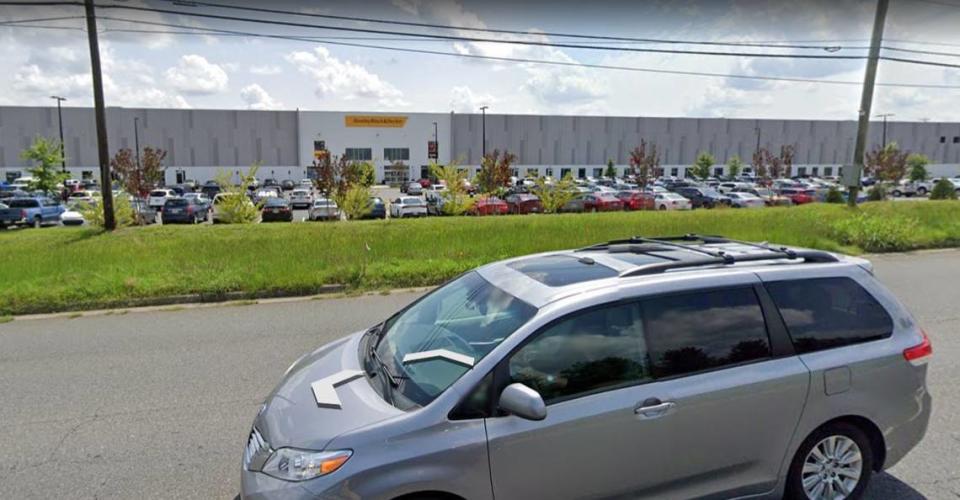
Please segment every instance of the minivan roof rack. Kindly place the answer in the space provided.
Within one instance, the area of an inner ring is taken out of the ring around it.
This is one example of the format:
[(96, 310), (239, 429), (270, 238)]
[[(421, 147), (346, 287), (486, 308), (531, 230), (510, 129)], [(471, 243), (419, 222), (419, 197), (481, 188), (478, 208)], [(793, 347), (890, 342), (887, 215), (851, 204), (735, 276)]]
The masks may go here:
[[(578, 251), (596, 251), (609, 249), (613, 245), (648, 244), (700, 253), (703, 257), (669, 261), (644, 265), (622, 273), (619, 277), (628, 277), (663, 273), (670, 270), (713, 265), (730, 265), (742, 262), (752, 262), (770, 260), (799, 260), (805, 263), (831, 263), (839, 261), (836, 256), (827, 252), (816, 250), (794, 250), (784, 246), (774, 247), (766, 243), (757, 243), (731, 239), (722, 236), (691, 234), (677, 236), (654, 237), (648, 238), (637, 236), (628, 239), (612, 240), (605, 243), (579, 249)], [(725, 243), (741, 245), (764, 250), (764, 252), (750, 254), (736, 255), (720, 250), (715, 251), (691, 244), (683, 244), (683, 242), (693, 243), (698, 242), (705, 244), (721, 244)]]

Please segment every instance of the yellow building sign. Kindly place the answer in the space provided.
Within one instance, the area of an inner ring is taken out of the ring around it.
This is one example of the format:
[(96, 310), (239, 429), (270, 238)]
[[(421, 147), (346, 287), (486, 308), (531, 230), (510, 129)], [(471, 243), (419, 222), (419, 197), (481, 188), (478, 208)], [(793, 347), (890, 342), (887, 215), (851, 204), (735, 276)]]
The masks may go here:
[(345, 127), (364, 127), (387, 128), (401, 128), (405, 126), (408, 118), (404, 116), (372, 115), (345, 115)]

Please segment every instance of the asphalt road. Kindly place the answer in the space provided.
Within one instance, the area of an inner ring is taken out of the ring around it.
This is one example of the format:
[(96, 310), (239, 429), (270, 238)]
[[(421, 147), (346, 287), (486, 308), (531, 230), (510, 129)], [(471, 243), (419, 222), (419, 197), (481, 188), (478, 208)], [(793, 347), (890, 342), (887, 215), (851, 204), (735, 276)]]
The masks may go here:
[[(417, 296), (415, 292), (347, 298), (146, 312), (87, 317), (18, 321), (0, 325), (0, 482), (0, 498), (231, 498), (238, 492), (238, 468), (243, 445), (258, 404), (293, 360), (314, 347), (378, 321)], [(893, 255), (874, 258), (878, 275), (907, 303), (931, 336), (936, 354), (928, 381), (936, 404), (927, 438), (907, 458), (873, 484), (866, 497), (878, 499), (955, 498), (960, 496), (960, 384), (960, 365), (952, 361), (960, 356), (960, 315), (956, 307), (960, 277), (960, 250), (909, 255)]]

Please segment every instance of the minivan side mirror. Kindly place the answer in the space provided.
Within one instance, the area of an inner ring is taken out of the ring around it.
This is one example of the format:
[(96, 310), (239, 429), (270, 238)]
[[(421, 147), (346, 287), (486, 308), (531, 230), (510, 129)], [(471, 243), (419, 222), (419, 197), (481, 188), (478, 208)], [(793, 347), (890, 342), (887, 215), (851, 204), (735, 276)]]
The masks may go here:
[(533, 389), (521, 383), (514, 383), (507, 386), (501, 393), (498, 405), (501, 409), (522, 418), (530, 420), (543, 420), (547, 416), (546, 406), (541, 396)]

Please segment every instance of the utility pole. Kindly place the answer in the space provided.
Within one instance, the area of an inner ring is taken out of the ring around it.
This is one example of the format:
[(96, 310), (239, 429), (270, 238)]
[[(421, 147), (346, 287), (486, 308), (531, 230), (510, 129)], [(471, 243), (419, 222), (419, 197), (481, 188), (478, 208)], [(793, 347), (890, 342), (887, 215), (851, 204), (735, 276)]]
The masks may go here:
[(896, 116), (892, 113), (885, 113), (883, 114), (879, 114), (874, 116), (882, 118), (882, 139), (881, 148), (885, 148), (887, 144), (886, 138), (887, 134), (887, 117)]
[(49, 96), (57, 101), (58, 120), (60, 143), (60, 148), (62, 164), (62, 171), (66, 174), (65, 153), (64, 138), (62, 117), (61, 102), (67, 100), (66, 98), (59, 96)]
[(134, 117), (135, 146), (136, 152), (136, 157), (138, 172), (142, 168), (141, 165), (140, 150), (138, 132), (138, 123), (139, 117)]
[(848, 205), (852, 207), (856, 206), (856, 200), (860, 189), (864, 155), (866, 144), (875, 81), (886, 14), (888, 9), (889, 0), (878, 0), (865, 74), (859, 114), (858, 130), (852, 168), (853, 172), (847, 176), (848, 192)]
[(482, 156), (485, 157), (486, 153), (486, 146), (485, 123), (485, 111), (490, 107), (485, 105), (480, 107), (480, 109), (482, 112)]
[(85, 12), (92, 72), (95, 107), (96, 126), (102, 195), (102, 202), (104, 214), (104, 228), (112, 231), (117, 227), (114, 215), (112, 191), (112, 181), (109, 168), (109, 156), (104, 98), (103, 89), (95, 10), (93, 0), (85, 0)]

